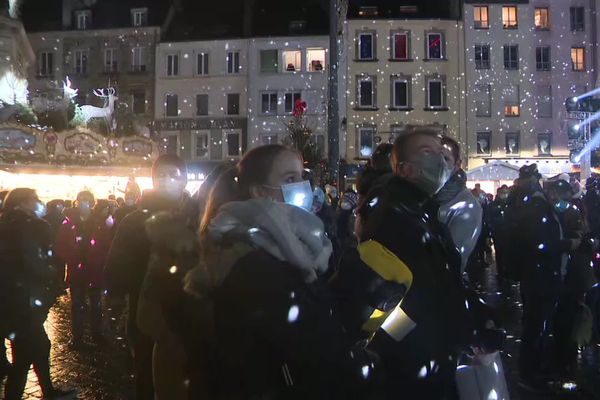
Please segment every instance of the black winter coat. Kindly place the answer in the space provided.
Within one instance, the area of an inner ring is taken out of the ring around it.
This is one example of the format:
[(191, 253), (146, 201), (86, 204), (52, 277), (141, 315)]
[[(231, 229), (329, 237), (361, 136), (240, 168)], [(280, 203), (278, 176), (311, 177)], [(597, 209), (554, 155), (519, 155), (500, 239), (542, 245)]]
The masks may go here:
[(362, 225), (360, 241), (375, 240), (391, 251), (412, 274), (412, 285), (401, 285), (388, 279), (365, 262), (356, 254), (342, 261), (339, 272), (331, 283), (339, 296), (347, 328), (356, 333), (376, 312), (394, 310), (401, 300), (401, 309), (416, 326), (394, 339), (394, 330), (380, 327), (375, 333), (369, 345), (381, 358), (388, 377), (388, 396), (395, 398), (443, 398), (444, 394), (452, 391), (456, 358), (461, 350), (473, 342), (473, 330), (478, 326), (472, 312), (481, 305), (465, 289), (457, 272), (460, 268), (460, 258), (449, 236), (442, 231), (435, 214), (427, 213), (423, 207), (428, 199), (417, 187), (402, 179), (395, 177), (382, 186), (373, 189), (359, 211)]
[(539, 191), (518, 189), (513, 192), (509, 201), (510, 221), (510, 236), (512, 241), (519, 245), (511, 246), (509, 261), (518, 272), (522, 280), (521, 289), (530, 294), (544, 297), (557, 298), (562, 290), (563, 278), (566, 272), (566, 264), (571, 244), (570, 240), (566, 239), (559, 219), (553, 207)]
[(305, 283), (301, 274), (260, 249), (246, 255), (237, 262), (224, 282), (215, 292), (214, 299), (215, 326), (219, 345), (219, 361), (224, 367), (220, 375), (220, 389), (229, 385), (235, 398), (298, 399), (327, 399), (368, 398), (359, 394), (360, 386), (356, 384), (368, 376), (360, 377), (363, 365), (370, 366), (371, 360), (365, 358), (360, 362), (361, 351), (356, 351), (356, 360), (351, 360), (350, 352), (352, 346), (338, 321), (333, 299), (327, 287), (319, 281), (309, 284)]
[(129, 299), (128, 328), (128, 334), (134, 342), (139, 333), (136, 324), (137, 309), (139, 293), (145, 276), (149, 260), (151, 244), (146, 234), (145, 225), (147, 219), (154, 213), (174, 208), (173, 202), (166, 199), (154, 191), (146, 191), (143, 196), (138, 209), (125, 217), (118, 227), (106, 261), (105, 274), (106, 284), (109, 294), (119, 296), (127, 295)]
[(45, 319), (48, 311), (56, 299), (56, 276), (50, 264), (50, 250), (51, 236), (49, 224), (32, 213), (21, 209), (14, 209), (3, 214), (0, 219), (0, 314), (6, 327), (13, 330), (24, 323), (34, 321), (41, 324)]

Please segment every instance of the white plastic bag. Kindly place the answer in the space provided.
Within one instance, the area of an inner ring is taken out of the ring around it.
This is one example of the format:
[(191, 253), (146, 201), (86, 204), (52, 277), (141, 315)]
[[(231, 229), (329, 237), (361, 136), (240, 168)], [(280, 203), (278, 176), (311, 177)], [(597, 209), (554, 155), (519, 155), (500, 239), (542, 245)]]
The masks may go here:
[(495, 352), (488, 354), (475, 356), (471, 365), (462, 365), (457, 368), (456, 373), (456, 382), (460, 400), (509, 400), (509, 395), (503, 369), (501, 357), (499, 352)]

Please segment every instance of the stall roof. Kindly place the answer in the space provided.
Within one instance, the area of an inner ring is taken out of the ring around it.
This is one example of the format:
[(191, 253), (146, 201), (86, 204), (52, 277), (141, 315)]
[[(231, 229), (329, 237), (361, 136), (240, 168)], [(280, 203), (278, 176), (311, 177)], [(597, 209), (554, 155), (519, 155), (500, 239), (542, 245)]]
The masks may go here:
[(0, 166), (0, 171), (23, 174), (36, 174), (59, 175), (82, 176), (126, 176), (133, 174), (136, 176), (150, 176), (150, 167), (114, 166), (60, 166), (38, 165), (31, 164), (29, 165), (18, 165), (20, 164), (10, 165), (5, 164)]
[(467, 178), (471, 181), (511, 181), (517, 179), (519, 175), (519, 167), (511, 165), (505, 162), (499, 161), (491, 161), (486, 164), (468, 171), (467, 172)]

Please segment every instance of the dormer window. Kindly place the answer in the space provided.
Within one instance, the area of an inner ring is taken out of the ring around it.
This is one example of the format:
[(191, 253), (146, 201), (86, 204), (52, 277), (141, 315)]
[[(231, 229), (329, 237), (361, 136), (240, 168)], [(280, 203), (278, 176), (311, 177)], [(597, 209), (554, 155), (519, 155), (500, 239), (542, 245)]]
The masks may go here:
[(147, 8), (140, 8), (136, 9), (132, 9), (131, 11), (132, 17), (132, 25), (135, 27), (139, 27), (146, 26), (148, 18), (147, 17), (148, 13)]
[(377, 6), (361, 6), (359, 10), (359, 16), (362, 17), (376, 17), (379, 15)]
[(76, 17), (76, 25), (78, 30), (83, 30), (90, 29), (91, 27), (91, 11), (89, 10), (82, 10), (80, 11), (76, 11), (75, 15)]

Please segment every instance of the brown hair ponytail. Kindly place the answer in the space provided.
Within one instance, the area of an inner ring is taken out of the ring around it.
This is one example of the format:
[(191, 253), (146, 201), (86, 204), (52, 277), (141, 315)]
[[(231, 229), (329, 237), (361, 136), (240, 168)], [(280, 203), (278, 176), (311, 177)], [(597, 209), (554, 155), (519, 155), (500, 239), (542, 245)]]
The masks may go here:
[(245, 154), (243, 158), (238, 162), (237, 166), (226, 171), (220, 175), (210, 193), (205, 212), (201, 224), (201, 232), (205, 232), (207, 227), (218, 211), (220, 207), (232, 201), (244, 201), (251, 198), (250, 190), (253, 186), (266, 184), (268, 178), (275, 160), (279, 155), (285, 152), (289, 152), (300, 158), (300, 156), (295, 150), (282, 145), (274, 144), (254, 148)]

